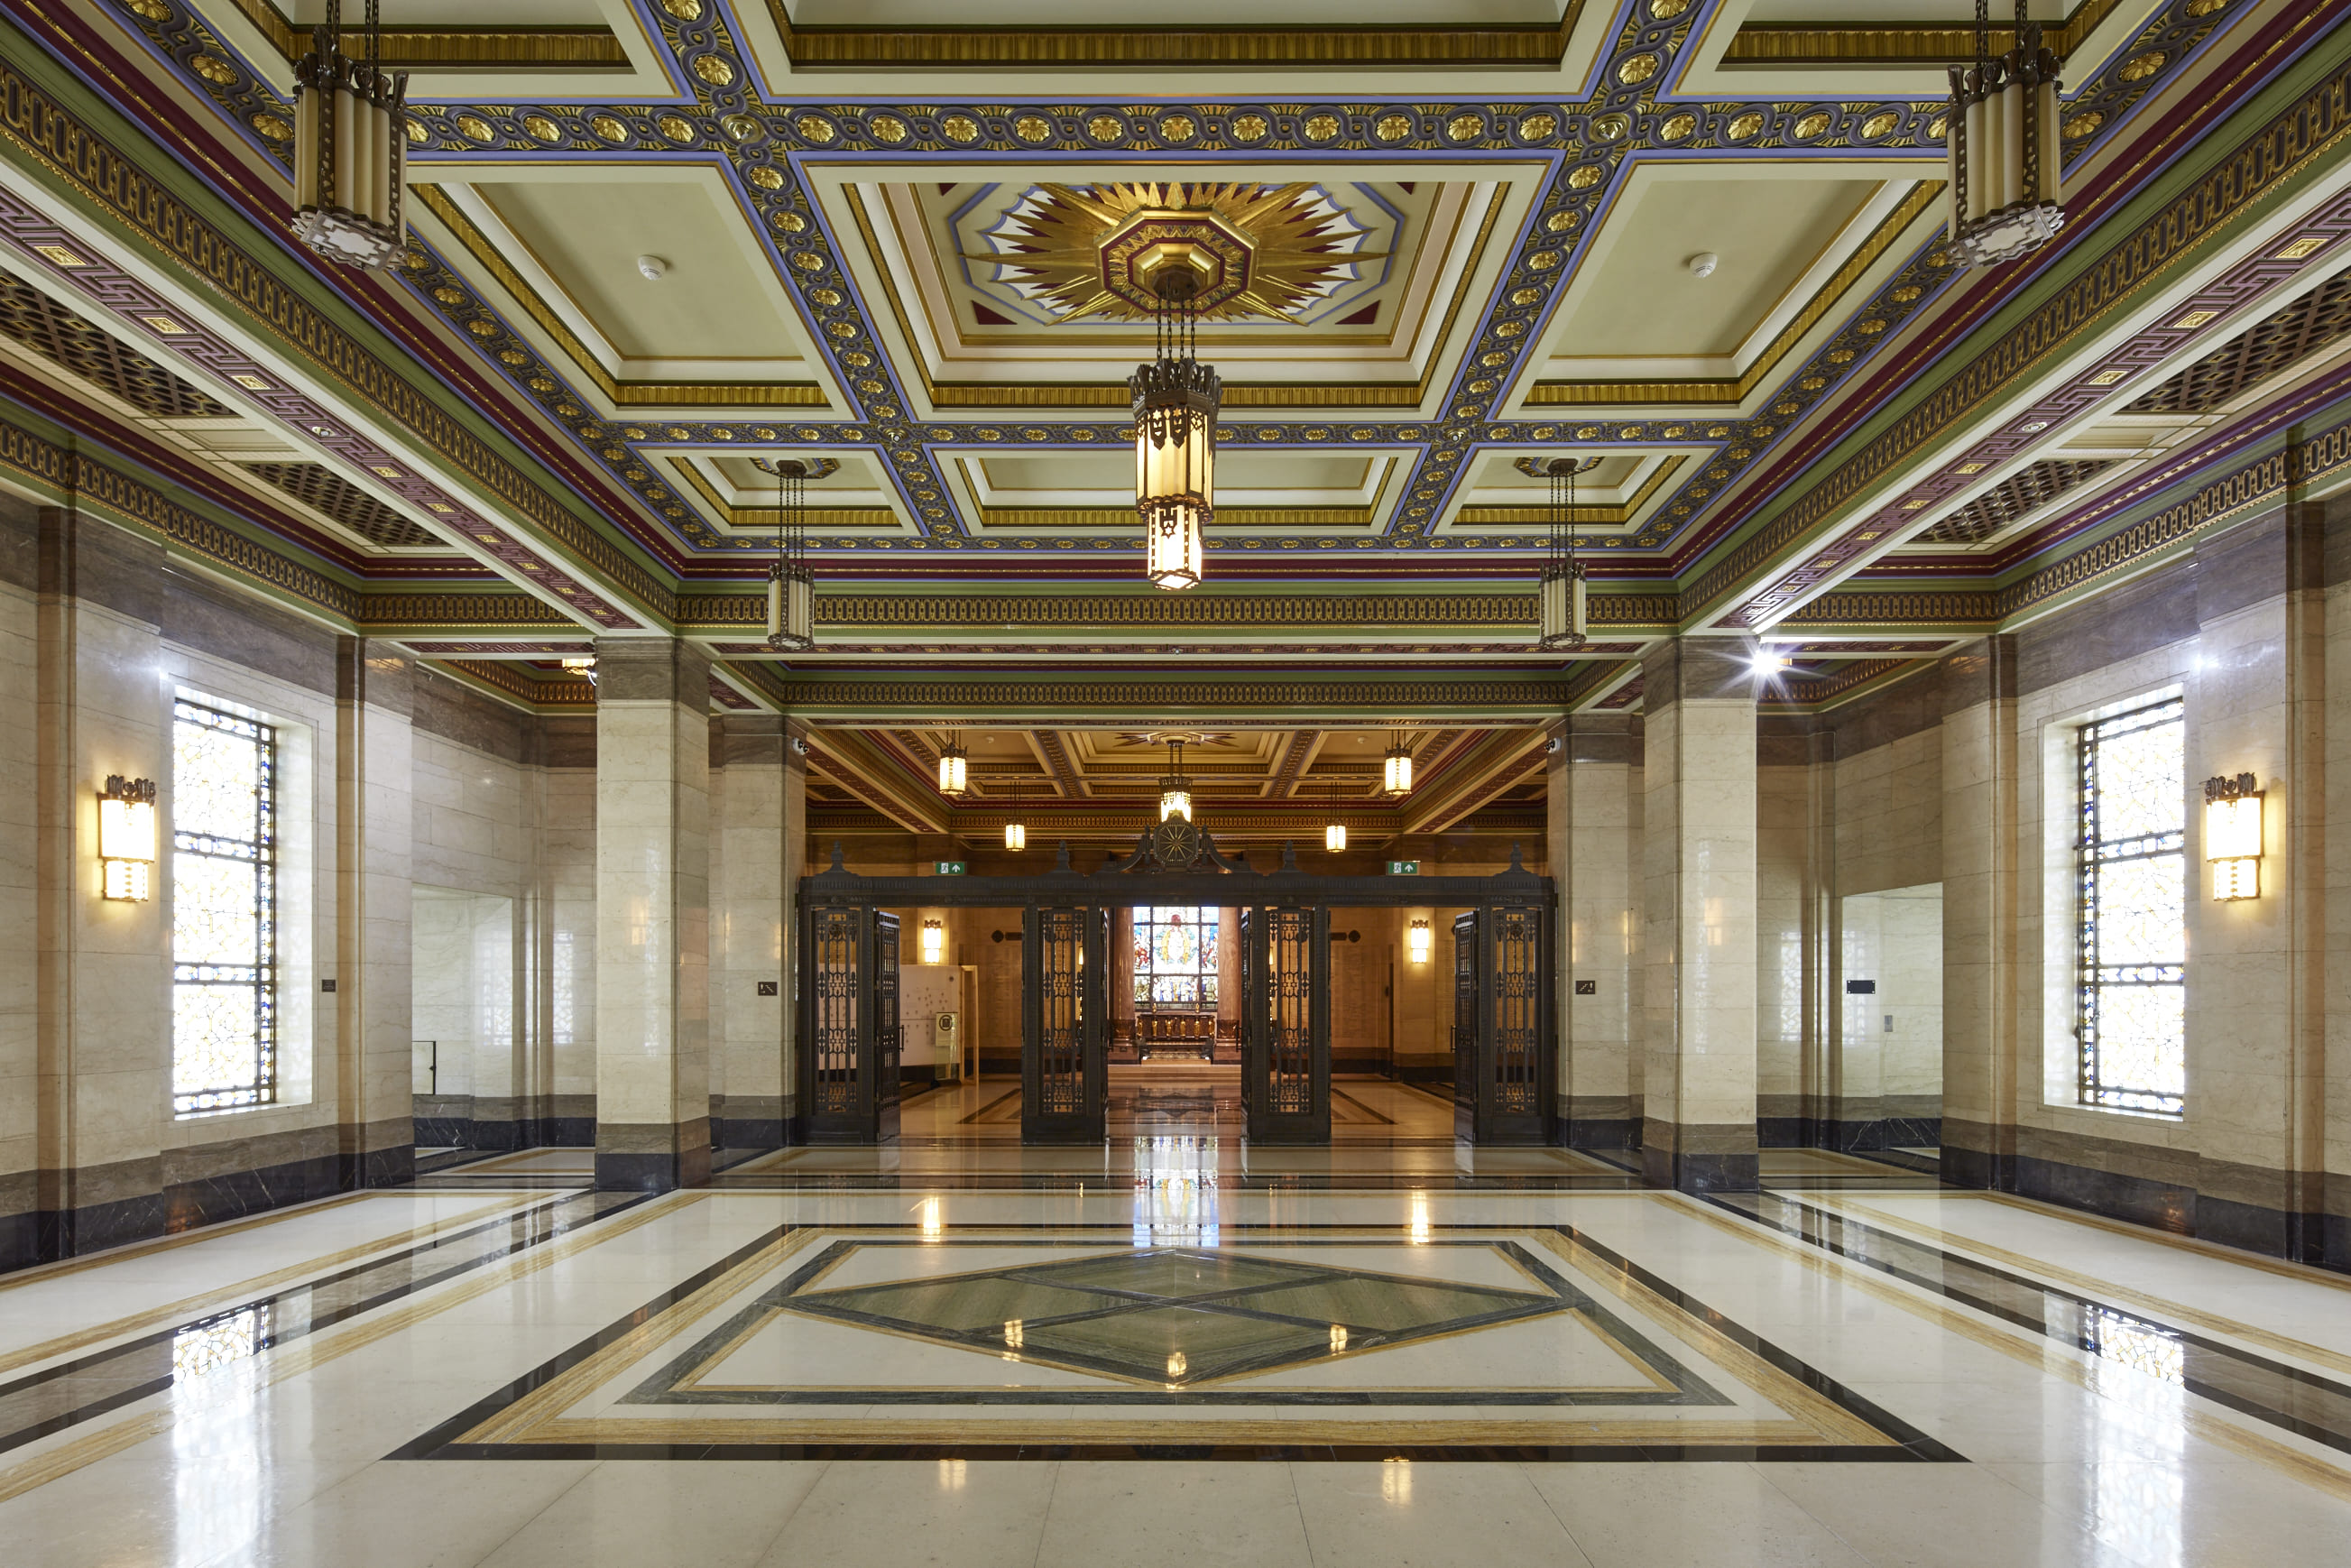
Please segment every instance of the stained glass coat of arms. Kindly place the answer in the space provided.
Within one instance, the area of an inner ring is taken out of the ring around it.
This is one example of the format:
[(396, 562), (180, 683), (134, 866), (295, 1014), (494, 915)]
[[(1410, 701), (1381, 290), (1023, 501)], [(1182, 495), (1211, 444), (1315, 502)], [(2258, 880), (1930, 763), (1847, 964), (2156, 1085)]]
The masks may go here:
[(1220, 922), (1217, 909), (1150, 906), (1134, 910), (1134, 1000), (1144, 1005), (1212, 1006), (1217, 1001), (1217, 947)]

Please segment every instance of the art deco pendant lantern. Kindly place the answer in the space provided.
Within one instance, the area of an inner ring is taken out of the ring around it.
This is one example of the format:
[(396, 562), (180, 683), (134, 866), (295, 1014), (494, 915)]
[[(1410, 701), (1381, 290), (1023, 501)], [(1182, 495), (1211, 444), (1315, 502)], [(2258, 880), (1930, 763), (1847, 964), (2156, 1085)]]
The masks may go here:
[(1008, 851), (1018, 852), (1026, 850), (1026, 831), (1021, 809), (1022, 789), (1020, 781), (1016, 779), (1013, 786), (1013, 799), (1011, 813), (1003, 829), (1003, 847)]
[(1580, 648), (1588, 639), (1587, 589), (1583, 564), (1577, 555), (1574, 524), (1576, 475), (1590, 460), (1555, 456), (1545, 470), (1551, 481), (1551, 514), (1547, 559), (1541, 582), (1539, 648), (1547, 652)]
[(1414, 756), (1398, 733), (1384, 757), (1383, 787), (1384, 793), (1394, 797), (1408, 795), (1414, 785)]
[(1973, 265), (1985, 267), (2015, 259), (2041, 247), (2059, 233), (2066, 217), (2060, 201), (2059, 60), (2043, 44), (2041, 26), (2025, 19), (2025, 0), (2017, 0), (2014, 47), (2005, 56), (1991, 57), (1987, 0), (1976, 0), (1977, 59), (1971, 66), (1952, 68), (1946, 125), (1949, 242)]
[(1159, 816), (1162, 822), (1176, 818), (1191, 821), (1193, 810), (1190, 782), (1182, 770), (1182, 739), (1171, 737), (1169, 741), (1169, 771), (1161, 780), (1162, 789)]
[(797, 652), (813, 648), (813, 579), (807, 548), (805, 488), (810, 465), (795, 459), (758, 460), (758, 465), (778, 475), (778, 548), (767, 583), (765, 632), (768, 645), (773, 650)]
[(377, 0), (367, 0), (363, 60), (354, 60), (341, 51), (340, 0), (329, 0), (328, 20), (313, 31), (311, 50), (297, 64), (296, 79), (293, 232), (305, 245), (329, 261), (363, 269), (380, 268), (402, 247), (404, 235), (405, 76), (381, 70), (381, 33)]
[(1213, 517), (1214, 438), (1222, 390), (1216, 371), (1196, 360), (1195, 279), (1187, 265), (1171, 261), (1154, 279), (1158, 298), (1156, 361), (1138, 367), (1130, 379), (1136, 458), (1136, 506), (1144, 528), (1147, 577), (1161, 589), (1187, 589), (1202, 580), (1202, 532)]
[(937, 763), (938, 788), (942, 794), (951, 797), (960, 797), (967, 792), (968, 786), (968, 753), (967, 748), (957, 741), (951, 739), (941, 747)]

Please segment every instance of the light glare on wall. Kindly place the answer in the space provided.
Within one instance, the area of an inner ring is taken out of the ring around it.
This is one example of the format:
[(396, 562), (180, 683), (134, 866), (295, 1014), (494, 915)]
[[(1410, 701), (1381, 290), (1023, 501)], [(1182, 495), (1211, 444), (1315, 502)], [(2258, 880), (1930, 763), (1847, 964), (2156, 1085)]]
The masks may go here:
[(935, 919), (925, 919), (920, 933), (921, 962), (927, 967), (942, 964), (945, 956), (946, 943), (943, 923)]
[(2232, 778), (2211, 778), (2205, 782), (2204, 853), (2211, 867), (2213, 899), (2233, 902), (2260, 896), (2259, 867), (2263, 847), (2262, 799), (2256, 776), (2248, 771)]
[(152, 780), (110, 775), (99, 798), (99, 847), (103, 871), (103, 896), (109, 900), (143, 902), (151, 897), (151, 869), (158, 852), (155, 811), (156, 786)]
[(1433, 936), (1429, 920), (1415, 918), (1411, 921), (1407, 932), (1407, 950), (1409, 961), (1415, 964), (1425, 964), (1429, 961), (1432, 950)]

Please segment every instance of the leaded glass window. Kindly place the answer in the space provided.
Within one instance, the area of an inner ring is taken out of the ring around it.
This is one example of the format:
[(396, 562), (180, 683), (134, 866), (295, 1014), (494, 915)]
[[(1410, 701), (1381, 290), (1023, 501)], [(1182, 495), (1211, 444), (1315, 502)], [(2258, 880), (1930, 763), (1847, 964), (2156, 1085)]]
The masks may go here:
[(1215, 907), (1199, 908), (1151, 906), (1135, 908), (1133, 994), (1137, 1006), (1179, 1009), (1213, 1007), (1217, 1001), (1217, 947), (1220, 915)]
[(2178, 1115), (2183, 1110), (2185, 1083), (2186, 813), (2183, 699), (2174, 696), (2083, 726), (2078, 733), (2079, 836), (2077, 855), (2079, 1098), (2086, 1105)]
[(273, 727), (184, 695), (174, 702), (172, 800), (173, 1092), (175, 1114), (188, 1114), (263, 1104), (276, 1100), (276, 733)]

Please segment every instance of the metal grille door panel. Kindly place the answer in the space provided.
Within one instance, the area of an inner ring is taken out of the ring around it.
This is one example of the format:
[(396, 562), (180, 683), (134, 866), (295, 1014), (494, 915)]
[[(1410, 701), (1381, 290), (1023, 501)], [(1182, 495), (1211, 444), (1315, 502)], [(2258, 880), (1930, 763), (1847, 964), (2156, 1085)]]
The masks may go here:
[(1108, 911), (1098, 907), (1033, 907), (1024, 915), (1022, 1142), (1040, 1144), (1098, 1144), (1104, 1135), (1106, 988)]

